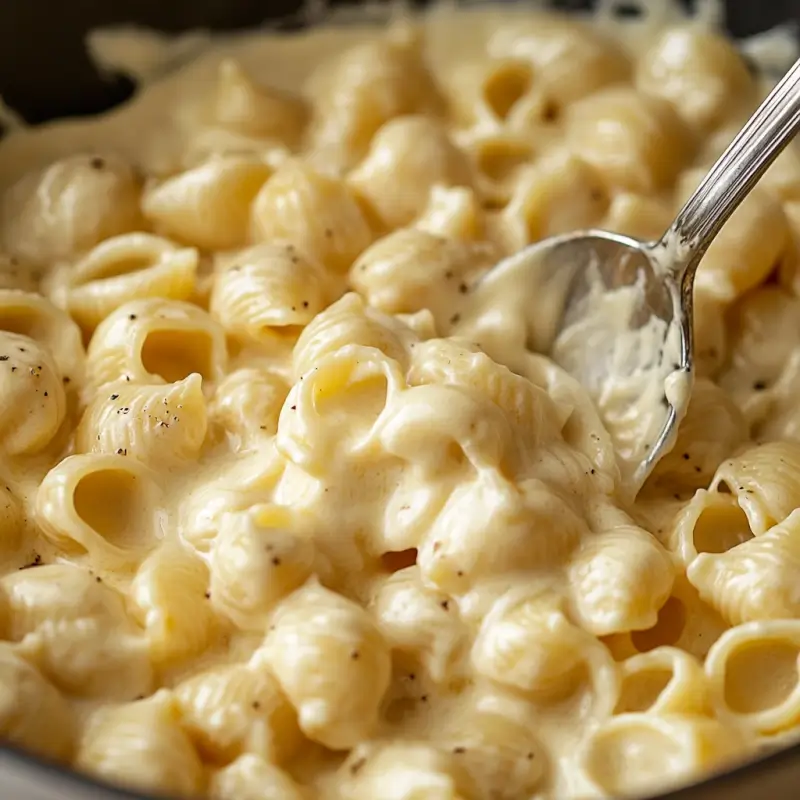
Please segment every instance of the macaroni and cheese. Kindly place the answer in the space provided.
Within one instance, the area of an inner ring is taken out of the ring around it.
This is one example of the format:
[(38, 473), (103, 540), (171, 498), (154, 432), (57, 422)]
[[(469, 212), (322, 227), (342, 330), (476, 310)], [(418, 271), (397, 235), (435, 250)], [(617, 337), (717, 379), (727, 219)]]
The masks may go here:
[(800, 157), (788, 150), (732, 218), (701, 263), (695, 293), (698, 379), (677, 443), (631, 503), (612, 441), (585, 389), (545, 356), (531, 351), (511, 298), (470, 318), (464, 299), (497, 260), (542, 237), (592, 225), (644, 238), (656, 238), (767, 89), (734, 45), (700, 20), (634, 29), (509, 9), (436, 12), (390, 25), (325, 26), (294, 34), (254, 33), (180, 51), (194, 57), (106, 116), (13, 132), (0, 147), (0, 737), (44, 757), (137, 791), (220, 800), (509, 800), (619, 797), (666, 790), (786, 743), (800, 731), (800, 250)]

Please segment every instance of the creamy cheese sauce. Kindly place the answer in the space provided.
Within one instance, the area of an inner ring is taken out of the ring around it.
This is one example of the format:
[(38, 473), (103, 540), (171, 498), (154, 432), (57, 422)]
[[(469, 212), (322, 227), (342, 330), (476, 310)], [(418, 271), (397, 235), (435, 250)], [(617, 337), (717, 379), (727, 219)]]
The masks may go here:
[[(13, 131), (0, 145), (0, 686), (0, 736), (101, 779), (146, 792), (234, 800), (411, 800), (507, 800), (628, 796), (665, 790), (794, 740), (798, 730), (800, 455), (798, 406), (800, 158), (790, 149), (724, 229), (697, 274), (697, 379), (677, 441), (638, 493), (635, 470), (658, 435), (669, 406), (684, 408), (690, 387), (679, 363), (680, 331), (655, 317), (630, 337), (635, 287), (604, 294), (589, 280), (589, 314), (555, 344), (564, 364), (587, 345), (661, 376), (658, 393), (645, 391), (641, 373), (620, 383), (599, 368), (584, 387), (547, 356), (571, 273), (550, 269), (544, 280), (523, 258), (493, 266), (546, 236), (595, 227), (653, 241), (672, 220), (688, 190), (753, 109), (773, 76), (754, 78), (732, 44), (715, 32), (712, 3), (689, 23), (668, 4), (654, 5), (645, 21), (618, 24), (611, 3), (588, 26), (518, 8), (436, 9), (422, 17), (375, 11), (288, 35), (261, 30), (222, 38), (195, 31), (176, 40), (144, 31), (97, 31), (88, 44), (97, 63), (138, 77), (144, 86), (129, 103), (102, 116)], [(611, 319), (619, 336), (593, 342)]]

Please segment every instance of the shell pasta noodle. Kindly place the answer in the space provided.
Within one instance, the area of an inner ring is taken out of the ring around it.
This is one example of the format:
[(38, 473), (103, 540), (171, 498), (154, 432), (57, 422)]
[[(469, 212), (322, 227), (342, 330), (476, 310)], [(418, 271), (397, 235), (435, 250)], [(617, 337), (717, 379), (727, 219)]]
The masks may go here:
[[(788, 149), (727, 224), (700, 263), (694, 300), (697, 380), (676, 442), (636, 497), (590, 393), (537, 346), (553, 314), (544, 296), (528, 297), (524, 275), (486, 277), (499, 260), (544, 237), (595, 227), (655, 240), (774, 80), (776, 55), (762, 73), (747, 46), (727, 38), (709, 19), (653, 2), (623, 21), (605, 2), (594, 20), (498, 4), (389, 14), (283, 33), (263, 30), (187, 41), (115, 29), (106, 69), (142, 79), (135, 97), (111, 113), (12, 131), (0, 143), (0, 741), (133, 792), (196, 800), (579, 800), (649, 796), (732, 767), (800, 736), (800, 154)], [(630, 447), (646, 421), (621, 409)]]

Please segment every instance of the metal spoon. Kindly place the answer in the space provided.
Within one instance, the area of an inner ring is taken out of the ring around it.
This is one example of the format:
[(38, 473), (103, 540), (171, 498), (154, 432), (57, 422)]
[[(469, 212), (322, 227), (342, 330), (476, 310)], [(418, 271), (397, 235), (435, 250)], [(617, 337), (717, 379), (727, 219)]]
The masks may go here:
[(694, 277), (701, 258), (726, 221), (800, 127), (800, 63), (799, 59), (740, 131), (658, 242), (646, 242), (600, 230), (581, 231), (540, 241), (501, 262), (478, 283), (477, 294), (485, 299), (502, 292), (525, 318), (528, 348), (549, 354), (589, 390), (612, 437), (627, 493), (634, 497), (661, 457), (673, 447), (679, 424), (687, 409), (693, 380), (692, 301)]

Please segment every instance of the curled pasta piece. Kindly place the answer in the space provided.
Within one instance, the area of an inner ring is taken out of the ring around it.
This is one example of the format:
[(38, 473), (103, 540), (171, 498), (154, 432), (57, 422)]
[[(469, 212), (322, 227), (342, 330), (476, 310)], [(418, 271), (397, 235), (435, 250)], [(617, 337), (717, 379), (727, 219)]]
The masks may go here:
[(695, 382), (688, 410), (680, 426), (677, 442), (672, 450), (659, 463), (655, 471), (653, 480), (670, 485), (695, 489), (708, 485), (716, 470), (727, 455), (737, 450), (747, 439), (747, 426), (741, 412), (728, 393), (707, 379), (700, 378)]
[[(712, 719), (691, 715), (623, 714), (607, 721), (589, 736), (577, 762), (596, 793), (616, 797), (633, 797), (664, 790), (683, 783), (698, 773), (706, 773), (742, 758), (745, 752), (745, 742), (739, 733)], [(638, 756), (634, 760), (627, 757), (634, 748)]]
[(467, 630), (460, 618), (456, 604), (444, 593), (431, 588), (422, 582), (419, 567), (412, 566), (398, 571), (381, 584), (372, 602), (372, 611), (377, 620), (384, 638), (393, 651), (402, 653), (414, 663), (418, 664), (435, 683), (442, 683), (453, 674), (467, 642)]
[(777, 389), (793, 369), (793, 355), (800, 343), (800, 328), (796, 323), (800, 310), (800, 300), (778, 286), (767, 285), (758, 288), (741, 298), (731, 309), (729, 317), (730, 339), (730, 362), (720, 378), (720, 384), (730, 392), (751, 423), (760, 422), (762, 416), (772, 415), (771, 390)]
[(508, 203), (501, 213), (501, 237), (507, 251), (513, 251), (533, 241), (579, 229), (595, 227), (602, 221), (609, 205), (608, 194), (601, 174), (586, 162), (564, 150), (556, 150), (522, 172), (509, 194)]
[(312, 582), (285, 599), (278, 609), (262, 649), (262, 654), (298, 713), (300, 728), (307, 737), (333, 750), (348, 749), (370, 735), (376, 724), (381, 701), (389, 684), (391, 667), (388, 647), (367, 612), (354, 603)]
[(632, 713), (643, 713), (664, 715), (675, 714), (709, 714), (711, 710), (706, 678), (701, 662), (690, 654), (674, 647), (664, 646), (630, 657), (620, 665), (621, 677), (620, 693), (615, 710), (615, 714)]
[(234, 434), (245, 447), (266, 435), (273, 435), (277, 432), (279, 413), (288, 393), (289, 387), (283, 378), (278, 375), (256, 368), (243, 368), (229, 373), (217, 387), (209, 408), (209, 416), (212, 423), (220, 427), (228, 434)]
[(451, 339), (432, 339), (415, 346), (408, 376), (410, 385), (441, 384), (460, 387), (485, 397), (501, 410), (514, 425), (525, 442), (533, 448), (542, 445), (561, 427), (556, 408), (545, 390), (493, 360), (482, 352), (462, 341), (458, 342)]
[(661, 99), (644, 95), (628, 88), (609, 88), (585, 98), (570, 108), (567, 115), (567, 143), (575, 153), (594, 167), (610, 187), (646, 194), (652, 194), (670, 184), (685, 165), (689, 154), (687, 137), (680, 120), (670, 105)]
[(51, 296), (57, 304), (68, 310), (71, 316), (87, 331), (93, 330), (102, 320), (119, 307), (130, 300), (155, 297), (176, 300), (188, 300), (192, 297), (198, 265), (198, 252), (192, 248), (180, 248), (167, 239), (145, 233), (127, 233), (106, 240), (94, 247), (84, 258), (73, 265), (65, 266), (51, 282)]
[(687, 568), (700, 553), (722, 554), (753, 537), (747, 517), (737, 502), (735, 497), (731, 494), (698, 490), (692, 499), (678, 515), (668, 538), (669, 548)]
[(410, 741), (362, 744), (356, 747), (340, 769), (337, 787), (343, 800), (387, 800), (391, 797), (400, 800), (410, 800), (415, 797), (424, 797), (433, 800), (466, 800), (474, 796), (472, 783), (468, 774), (461, 765), (457, 756), (429, 744)]
[(301, 738), (294, 710), (282, 692), (275, 678), (266, 670), (237, 664), (204, 670), (175, 686), (175, 698), (180, 709), (182, 726), (189, 734), (202, 756), (213, 763), (229, 763), (246, 753), (252, 753), (270, 762), (279, 763), (291, 755), (300, 743)]
[(702, 660), (712, 645), (729, 626), (714, 608), (703, 601), (696, 590), (683, 575), (679, 574), (676, 579), (670, 596), (659, 609), (656, 624), (646, 630), (636, 630), (620, 634), (613, 634), (604, 638), (604, 642), (617, 660), (622, 660), (640, 653), (646, 653), (663, 646), (674, 646)]
[(473, 241), (483, 238), (486, 225), (486, 219), (475, 190), (463, 187), (449, 187), (434, 185), (431, 190), (428, 203), (423, 212), (415, 222), (415, 227), (430, 234), (451, 238)]
[(395, 396), (381, 417), (375, 433), (385, 451), (419, 467), (432, 479), (446, 469), (455, 470), (466, 468), (500, 470), (505, 474), (514, 475), (522, 469), (527, 457), (510, 421), (491, 403), (460, 387), (435, 385), (425, 385), (412, 388)]
[(800, 678), (798, 671), (800, 652), (800, 620), (784, 619), (748, 622), (726, 631), (711, 648), (705, 662), (705, 670), (709, 683), (715, 711), (720, 720), (732, 728), (737, 727), (757, 734), (771, 734), (794, 728), (800, 719)]
[(588, 634), (570, 622), (565, 615), (559, 598), (542, 589), (536, 590), (527, 588), (523, 591), (512, 590), (498, 600), (483, 621), (472, 651), (472, 665), (479, 674), (499, 684), (523, 693), (541, 704), (558, 702), (577, 693), (588, 697), (581, 713), (600, 719), (612, 712), (618, 693), (618, 675), (609, 653)]
[(110, 384), (97, 393), (87, 408), (75, 433), (75, 452), (80, 453), (94, 453), (113, 454), (137, 458), (155, 468), (171, 466), (197, 458), (205, 438), (207, 427), (207, 413), (201, 378), (196, 372), (178, 383), (162, 385), (144, 385), (125, 382)]
[(531, 62), (521, 58), (490, 58), (486, 59), (473, 59), (458, 65), (443, 76), (443, 91), (446, 97), (449, 112), (461, 127), (477, 130), (499, 130), (505, 127), (514, 130), (521, 127), (520, 120), (527, 122), (529, 127), (534, 127), (533, 122), (543, 123), (548, 122), (553, 109), (547, 107), (546, 96), (536, 88)]
[(5, 193), (0, 211), (0, 240), (9, 254), (34, 263), (41, 264), (70, 257), (87, 250), (106, 238), (138, 229), (141, 223), (139, 207), (140, 181), (131, 166), (115, 155), (76, 155), (55, 162), (41, 171), (25, 175)]
[(209, 553), (225, 513), (243, 511), (256, 504), (263, 502), (265, 496), (270, 496), (285, 468), (285, 461), (273, 447), (262, 447), (240, 457), (231, 464), (221, 469), (207, 480), (201, 482), (183, 499), (178, 508), (178, 529), (181, 539), (200, 553)]
[(227, 57), (219, 65), (213, 103), (213, 114), (215, 122), (238, 133), (269, 139), (276, 139), (289, 145), (296, 144), (308, 119), (308, 109), (302, 99), (270, 87), (257, 85), (237, 61)]
[[(696, 276), (696, 289), (712, 298), (728, 302), (763, 283), (786, 253), (790, 243), (790, 231), (787, 219), (779, 202), (766, 191), (756, 187), (739, 206), (709, 247), (700, 263)], [(692, 170), (685, 175), (679, 187), (679, 195), (687, 197), (704, 175), (704, 170)]]
[(305, 800), (305, 794), (289, 775), (273, 764), (258, 756), (249, 753), (241, 756), (229, 765), (218, 771), (211, 777), (209, 789), (210, 800)]
[(687, 576), (705, 601), (715, 607), (730, 624), (734, 625), (755, 620), (794, 618), (800, 615), (800, 601), (796, 589), (800, 574), (800, 511), (795, 510), (786, 519), (758, 537), (749, 539), (723, 552), (700, 553), (688, 567)]
[(470, 187), (472, 183), (471, 169), (467, 158), (449, 138), (443, 125), (433, 118), (421, 116), (406, 116), (389, 120), (373, 137), (367, 157), (348, 175), (347, 181), (383, 226), (392, 229), (409, 224), (423, 212), (427, 205), (434, 185)]
[(220, 250), (243, 246), (246, 242), (251, 204), (273, 171), (262, 161), (251, 157), (221, 156), (181, 173), (148, 190), (142, 200), (142, 212), (157, 230), (180, 241), (209, 250)]
[(397, 116), (414, 113), (436, 113), (441, 109), (442, 100), (434, 80), (423, 59), (423, 43), (418, 32), (409, 27), (395, 27), (382, 36), (373, 38), (346, 51), (333, 62), (321, 65), (312, 77), (311, 96), (317, 113), (310, 132), (310, 142), (320, 155), (320, 159), (344, 171), (363, 157), (374, 135), (383, 124)]
[(409, 313), (428, 308), (433, 314), (439, 329), (448, 330), (459, 318), (453, 315), (453, 307), (463, 295), (465, 287), (470, 285), (495, 263), (499, 255), (497, 249), (487, 242), (466, 242), (440, 236), (412, 228), (398, 230), (380, 239), (364, 251), (354, 264), (350, 272), (350, 285), (363, 296), (371, 307), (390, 314)]
[(736, 457), (727, 460), (720, 465), (710, 486), (711, 491), (728, 491), (734, 495), (747, 516), (752, 531), (755, 536), (761, 535), (774, 525), (785, 520), (794, 509), (800, 506), (800, 442), (770, 442), (750, 448)]
[(367, 451), (377, 448), (376, 427), (384, 410), (405, 386), (405, 381), (398, 364), (376, 349), (355, 345), (348, 345), (320, 359), (312, 370), (292, 388), (281, 412), (276, 441), (277, 450), (295, 464), (318, 478), (329, 470), (333, 459), (339, 456)]
[(88, 350), (88, 376), (90, 384), (95, 387), (108, 383), (123, 380), (138, 383), (175, 383), (183, 380), (193, 373), (199, 374), (204, 380), (212, 383), (221, 379), (225, 371), (227, 356), (224, 333), (221, 327), (212, 317), (199, 308), (188, 303), (152, 299), (126, 303), (103, 321), (94, 334)]
[(0, 581), (7, 603), (7, 638), (20, 644), (18, 650), (28, 656), (52, 682), (64, 691), (86, 697), (110, 700), (127, 700), (150, 692), (153, 680), (152, 670), (141, 633), (127, 616), (123, 596), (106, 584), (99, 576), (79, 567), (63, 564), (41, 566), (6, 575)]
[(624, 192), (615, 195), (611, 200), (600, 227), (607, 230), (647, 241), (657, 241), (669, 226), (674, 215), (674, 210), (662, 198)]
[(30, 454), (43, 450), (55, 437), (64, 421), (67, 410), (66, 397), (62, 380), (52, 355), (36, 341), (26, 336), (0, 331), (0, 449), (10, 456)]
[(449, 719), (444, 727), (443, 736), (461, 768), (468, 774), (477, 797), (493, 797), (499, 800), (514, 800), (535, 795), (537, 789), (541, 789), (548, 772), (548, 761), (545, 748), (530, 724), (530, 706), (519, 702), (519, 698), (484, 690), (460, 704), (461, 708)]
[(211, 593), (213, 605), (243, 629), (261, 632), (265, 630), (271, 611), (279, 601), (301, 586), (310, 576), (314, 565), (315, 551), (313, 542), (307, 534), (296, 532), (296, 517), (288, 508), (262, 504), (243, 512), (223, 514), (211, 554)]
[(210, 300), (210, 310), (228, 334), (245, 342), (268, 343), (277, 335), (283, 332), (292, 333), (309, 323), (326, 305), (328, 287), (325, 274), (319, 266), (300, 253), (293, 244), (276, 242), (262, 244), (231, 256), (214, 280)]
[(354, 293), (348, 293), (315, 317), (300, 335), (293, 352), (293, 373), (296, 379), (312, 370), (325, 355), (332, 353), (347, 345), (354, 344), (379, 350), (389, 357), (405, 365), (408, 345), (416, 341), (413, 332), (400, 322), (369, 307), (360, 296)]
[(51, 760), (66, 761), (72, 755), (75, 724), (70, 707), (58, 691), (30, 664), (14, 652), (13, 646), (3, 642), (0, 646), (0, 734), (4, 741)]
[(289, 240), (309, 256), (336, 273), (344, 273), (360, 253), (371, 243), (373, 236), (370, 226), (350, 189), (340, 180), (321, 174), (303, 162), (292, 160), (282, 165), (259, 191), (252, 205), (252, 236), (257, 241)]
[(519, 487), (497, 475), (492, 475), (486, 467), (482, 476), (472, 481), (464, 481), (451, 494), (429, 531), (419, 551), (418, 562), (425, 581), (446, 592), (462, 594), (482, 579), (511, 571), (541, 567), (554, 562), (574, 548), (580, 537), (588, 532), (583, 521), (564, 500), (540, 481), (528, 481)]
[(600, 87), (624, 80), (630, 70), (626, 57), (618, 45), (590, 26), (555, 16), (537, 15), (535, 19), (526, 24), (516, 23), (498, 28), (492, 37), (489, 50), (491, 56), (524, 60), (533, 65), (535, 85), (541, 88), (553, 104), (549, 116), (558, 118), (564, 106), (596, 92)]
[(80, 330), (68, 314), (38, 294), (11, 290), (0, 290), (0, 330), (19, 335), (30, 337), (51, 354), (66, 389), (73, 383), (79, 383), (83, 380), (85, 365), (85, 354)]
[(209, 570), (201, 559), (178, 544), (163, 544), (148, 557), (140, 567), (131, 585), (131, 615), (142, 625), (152, 661), (159, 666), (169, 665), (201, 654), (210, 644), (216, 631), (216, 619), (208, 600)]
[(537, 155), (530, 135), (512, 132), (504, 128), (497, 131), (487, 132), (472, 136), (464, 143), (473, 163), (476, 175), (476, 184), (483, 199), (484, 205), (490, 209), (503, 207), (511, 200), (515, 188), (530, 171)]
[(75, 764), (75, 768), (123, 787), (144, 792), (167, 792), (172, 796), (195, 797), (203, 791), (205, 780), (202, 764), (186, 733), (180, 727), (179, 709), (174, 699), (165, 689), (146, 700), (115, 707), (102, 708), (93, 715), (82, 737)]
[(574, 613), (582, 626), (597, 636), (626, 631), (647, 629), (657, 623), (659, 610), (669, 598), (675, 576), (675, 567), (669, 555), (654, 537), (634, 524), (620, 511), (615, 517), (609, 516), (601, 525), (601, 532), (585, 538), (571, 560), (568, 571)]
[(637, 65), (635, 78), (637, 87), (642, 91), (671, 102), (686, 123), (699, 133), (706, 133), (726, 122), (740, 109), (754, 98), (754, 82), (746, 63), (732, 42), (716, 33), (693, 26), (669, 28), (647, 49)]
[(47, 474), (38, 489), (35, 508), (36, 519), (46, 537), (60, 549), (73, 554), (88, 554), (93, 563), (123, 566), (136, 562), (157, 543), (160, 533), (160, 491), (150, 470), (134, 459), (125, 459), (110, 455), (87, 454), (67, 457)]

